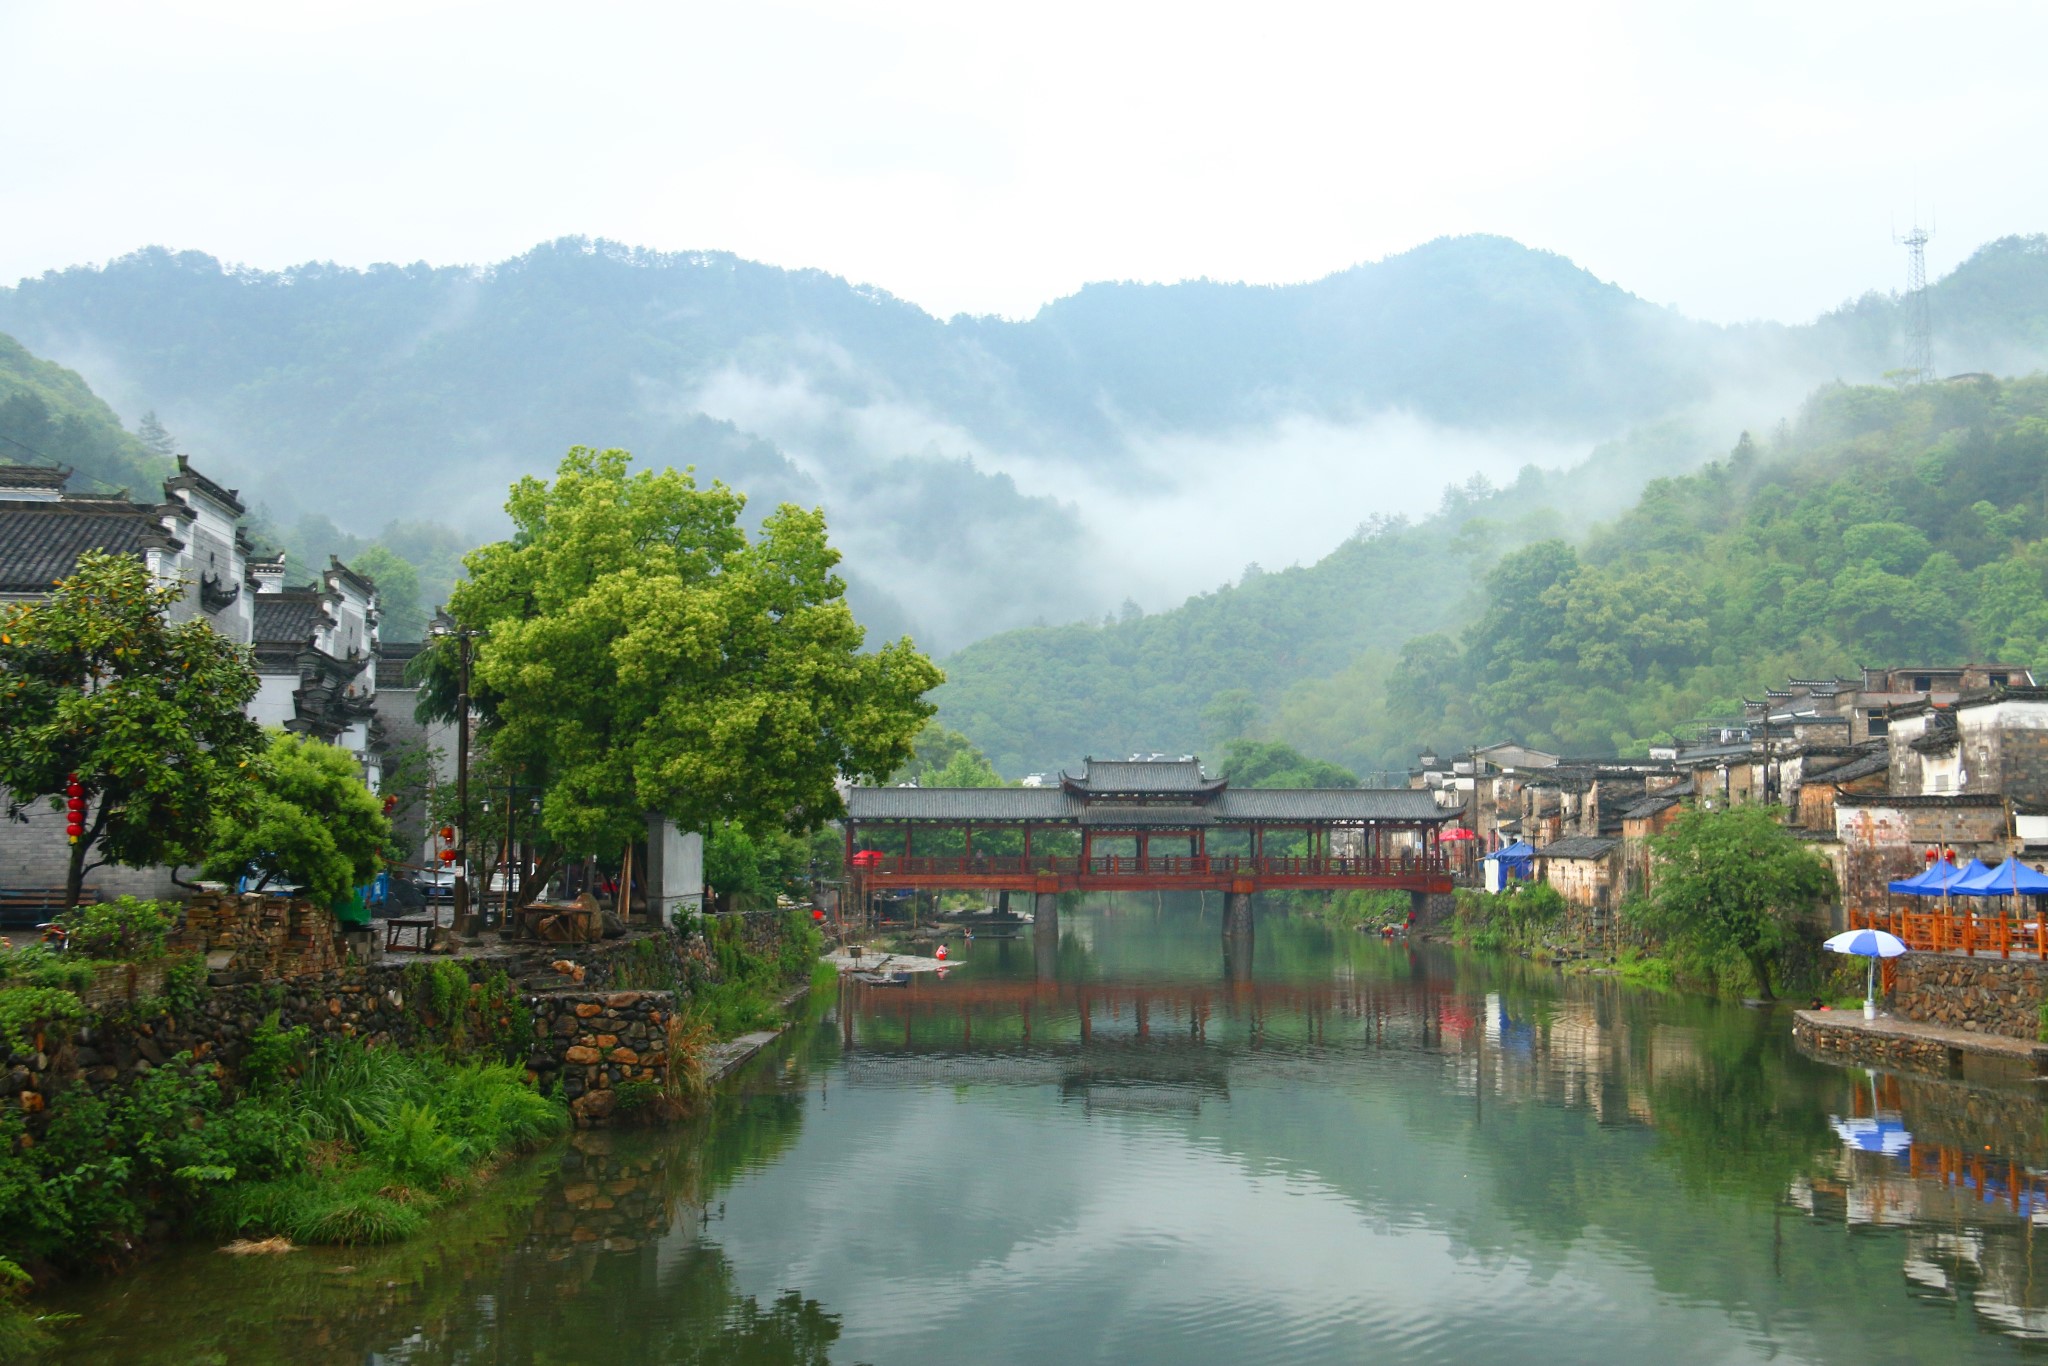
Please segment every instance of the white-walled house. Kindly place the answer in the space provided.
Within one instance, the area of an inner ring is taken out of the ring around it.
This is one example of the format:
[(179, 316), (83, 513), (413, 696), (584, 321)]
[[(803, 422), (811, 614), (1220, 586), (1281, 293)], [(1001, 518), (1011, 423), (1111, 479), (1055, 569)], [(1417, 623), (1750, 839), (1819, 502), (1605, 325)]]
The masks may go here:
[[(185, 590), (170, 612), (172, 620), (203, 619), (223, 635), (254, 650), (260, 690), (249, 708), (253, 719), (346, 747), (356, 756), (373, 791), (380, 785), (387, 742), (377, 710), (380, 650), (375, 583), (334, 560), (306, 587), (286, 588), (283, 556), (256, 558), (242, 521), (247, 511), (237, 493), (195, 472), (182, 454), (158, 504), (68, 490), (70, 470), (59, 467), (0, 465), (0, 603), (38, 599), (74, 570), (80, 556), (90, 551), (138, 555), (157, 582)], [(0, 888), (42, 888), (62, 885), (69, 858), (61, 814), (37, 807), (22, 821), (0, 822)], [(90, 874), (90, 883), (106, 894), (164, 895), (173, 890), (169, 869), (133, 870), (108, 867)], [(402, 695), (409, 724), (412, 693)]]

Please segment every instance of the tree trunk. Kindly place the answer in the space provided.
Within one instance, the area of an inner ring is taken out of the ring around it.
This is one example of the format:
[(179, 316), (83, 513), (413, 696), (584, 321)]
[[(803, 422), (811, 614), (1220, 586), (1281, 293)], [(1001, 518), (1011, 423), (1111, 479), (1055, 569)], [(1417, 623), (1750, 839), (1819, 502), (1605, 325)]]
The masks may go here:
[(1767, 1001), (1775, 999), (1770, 977), (1770, 962), (1769, 955), (1765, 953), (1752, 953), (1748, 956), (1759, 985), (1759, 999)]
[(67, 911), (76, 909), (81, 898), (84, 863), (89, 846), (88, 837), (82, 837), (71, 844), (66, 879), (64, 906)]

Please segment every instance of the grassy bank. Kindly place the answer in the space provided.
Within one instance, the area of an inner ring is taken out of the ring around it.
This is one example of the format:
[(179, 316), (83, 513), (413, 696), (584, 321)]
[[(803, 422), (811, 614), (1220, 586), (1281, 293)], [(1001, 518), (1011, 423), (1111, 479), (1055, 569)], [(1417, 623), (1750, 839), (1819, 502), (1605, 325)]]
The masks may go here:
[[(280, 1030), (273, 1021), (258, 1030), (235, 1087), (219, 1065), (181, 1054), (128, 1087), (102, 1098), (76, 1086), (52, 1102), (42, 1136), (32, 1141), (19, 1112), (0, 1118), (0, 1207), (10, 1212), (0, 1229), (0, 1259), (36, 1278), (119, 1267), (149, 1242), (197, 1233), (222, 1239), (280, 1237), (307, 1243), (383, 1243), (416, 1233), (433, 1211), (486, 1177), (497, 1164), (563, 1130), (568, 1119), (561, 1101), (536, 1093), (516, 1064), (373, 1048), (344, 1038), (310, 1050), (305, 1029)], [(15, 1301), (0, 1334), (0, 1348), (33, 1340), (40, 1325)]]

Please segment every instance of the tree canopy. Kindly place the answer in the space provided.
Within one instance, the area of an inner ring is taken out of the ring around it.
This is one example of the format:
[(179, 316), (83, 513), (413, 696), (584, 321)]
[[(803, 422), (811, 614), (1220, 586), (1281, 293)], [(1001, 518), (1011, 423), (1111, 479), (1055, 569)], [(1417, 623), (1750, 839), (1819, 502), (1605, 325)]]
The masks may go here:
[(821, 513), (785, 505), (765, 518), (752, 541), (739, 523), (745, 499), (720, 483), (701, 488), (686, 471), (631, 471), (627, 452), (578, 447), (563, 460), (554, 482), (523, 478), (510, 493), (513, 538), (474, 550), (450, 607), (458, 622), (481, 631), (474, 667), (476, 683), (497, 696), (494, 750), (501, 762), (546, 773), (542, 824), (570, 846), (596, 852), (643, 836), (647, 813), (662, 813), (689, 830), (731, 822), (756, 830), (806, 831), (844, 811), (834, 783), (842, 775), (879, 782), (910, 758), (913, 739), (933, 708), (923, 697), (943, 676), (905, 639), (869, 653), (848, 606)]
[(274, 880), (299, 886), (310, 899), (330, 905), (372, 879), (381, 867), (392, 830), (378, 797), (362, 782), (358, 762), (349, 751), (282, 731), (273, 731), (258, 765), (252, 809), (216, 820), (208, 872), (227, 881), (252, 872), (266, 883)]
[(1772, 961), (1816, 903), (1835, 889), (1830, 866), (1786, 830), (1771, 807), (1739, 805), (1717, 810), (1688, 806), (1666, 830), (1650, 839), (1656, 860), (1652, 901), (1647, 913), (1651, 926), (1673, 943), (1696, 946), (1711, 954), (1725, 949), (1737, 953), (1749, 964), (1763, 998), (1772, 998)]
[(1226, 746), (1218, 774), (1238, 788), (1355, 788), (1360, 785), (1357, 776), (1337, 765), (1313, 759), (1282, 743), (1250, 740), (1233, 740)]
[(197, 618), (170, 624), (166, 612), (185, 595), (180, 587), (156, 587), (138, 558), (88, 552), (47, 599), (10, 606), (0, 618), (0, 775), (13, 811), (44, 797), (61, 811), (69, 775), (76, 774), (88, 804), (83, 835), (74, 843), (67, 878), (67, 904), (75, 904), (84, 872), (107, 863), (136, 867), (197, 864), (204, 858), (218, 819), (244, 809), (251, 794), (250, 767), (262, 748), (262, 732), (243, 712), (258, 688), (250, 653)]

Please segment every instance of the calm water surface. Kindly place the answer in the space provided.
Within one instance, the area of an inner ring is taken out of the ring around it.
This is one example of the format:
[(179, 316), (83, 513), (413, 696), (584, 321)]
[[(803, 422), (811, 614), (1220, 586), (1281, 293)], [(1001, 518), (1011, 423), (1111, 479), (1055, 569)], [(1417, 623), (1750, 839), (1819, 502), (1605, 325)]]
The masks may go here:
[(1944, 1362), (2033, 1356), (2048, 1339), (2048, 1200), (2042, 1107), (2026, 1078), (1913, 1079), (1828, 1068), (1790, 1050), (1787, 1018), (1329, 930), (1309, 921), (1262, 916), (1252, 968), (1224, 961), (1216, 906), (1130, 901), (1067, 913), (1055, 963), (1021, 941), (976, 941), (957, 970), (906, 989), (851, 988), (827, 1002), (695, 1125), (659, 1134), (585, 1136), (534, 1159), (411, 1245), (242, 1261), (194, 1248), (56, 1305), (83, 1315), (54, 1361), (67, 1362), (1536, 1362)]

